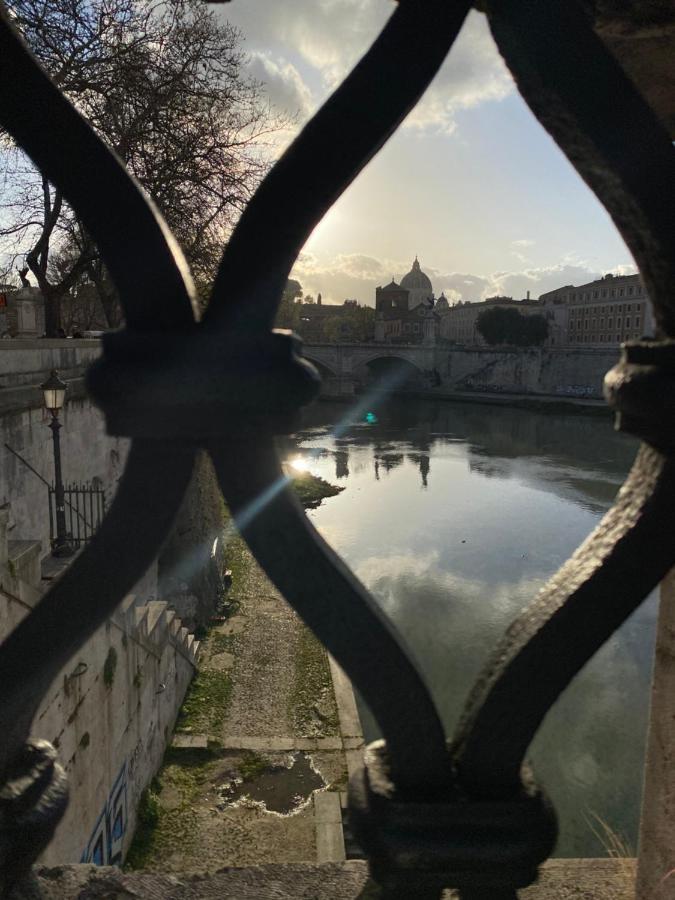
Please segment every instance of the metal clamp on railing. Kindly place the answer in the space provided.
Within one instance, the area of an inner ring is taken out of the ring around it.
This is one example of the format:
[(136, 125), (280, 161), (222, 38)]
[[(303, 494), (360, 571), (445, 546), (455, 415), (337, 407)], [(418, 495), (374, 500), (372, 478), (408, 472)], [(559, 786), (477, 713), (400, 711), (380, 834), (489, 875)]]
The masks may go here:
[(616, 410), (616, 426), (618, 430), (635, 435), (663, 453), (672, 454), (675, 450), (675, 341), (642, 341), (623, 344), (621, 361), (606, 374), (604, 381), (604, 392), (607, 403)]
[(29, 740), (14, 758), (6, 773), (6, 779), (0, 791), (0, 883), (7, 891), (25, 871), (37, 854), (49, 844), (56, 826), (64, 814), (68, 800), (67, 780), (63, 768), (56, 762), (57, 753), (50, 743), (40, 740)]
[(368, 854), (373, 875), (381, 885), (415, 896), (439, 896), (443, 888), (451, 887), (464, 891), (492, 891), (491, 896), (529, 885), (537, 879), (537, 867), (552, 853), (557, 835), (557, 823), (553, 809), (525, 768), (520, 792), (508, 799), (472, 798), (462, 791), (458, 780), (453, 786), (432, 790), (428, 797), (418, 790), (412, 795), (398, 791), (390, 776), (385, 742), (379, 741), (368, 747), (364, 767), (351, 779), (349, 791), (350, 820), (359, 841)]
[(318, 395), (321, 380), (315, 368), (300, 356), (301, 341), (290, 331), (275, 331), (262, 334), (220, 335), (196, 325), (186, 333), (144, 333), (121, 331), (104, 335), (104, 356), (92, 365), (87, 376), (88, 391), (104, 413), (108, 432), (114, 435), (158, 440), (175, 439), (196, 443), (226, 437), (230, 440), (245, 440), (260, 432), (270, 434), (291, 432), (297, 410)]

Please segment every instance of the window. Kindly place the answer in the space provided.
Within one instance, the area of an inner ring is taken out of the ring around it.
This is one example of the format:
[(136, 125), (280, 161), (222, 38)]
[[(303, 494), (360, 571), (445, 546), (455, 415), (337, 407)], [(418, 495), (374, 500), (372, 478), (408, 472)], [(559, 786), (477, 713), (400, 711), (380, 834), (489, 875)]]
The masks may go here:
[(632, 306), (633, 305), (629, 304), (626, 307), (626, 309), (629, 313), (632, 309)]
[(414, 332), (419, 332), (420, 328), (420, 327), (419, 323), (414, 323), (414, 324), (413, 328)]
[(611, 291), (611, 297), (615, 297), (616, 295), (616, 291), (617, 290), (613, 289)]
[(600, 318), (600, 323), (599, 321), (600, 328), (604, 328), (605, 322), (604, 316), (603, 318)]
[(607, 326), (610, 330), (613, 326), (613, 318), (609, 317), (607, 321)]
[(599, 298), (600, 294), (597, 290), (593, 292), (593, 298), (595, 299)]
[(617, 329), (621, 329), (622, 327), (622, 321), (621, 317), (617, 317), (617, 323), (616, 321)]
[(619, 296), (623, 297), (624, 295), (624, 290), (622, 287), (619, 292)]
[(602, 296), (603, 298), (607, 297), (607, 289), (603, 289), (602, 292)]
[(627, 329), (631, 327), (631, 317), (626, 317), (625, 322), (625, 328)]
[(629, 287), (628, 290), (628, 294), (631, 295), (633, 294), (634, 289), (633, 287)]

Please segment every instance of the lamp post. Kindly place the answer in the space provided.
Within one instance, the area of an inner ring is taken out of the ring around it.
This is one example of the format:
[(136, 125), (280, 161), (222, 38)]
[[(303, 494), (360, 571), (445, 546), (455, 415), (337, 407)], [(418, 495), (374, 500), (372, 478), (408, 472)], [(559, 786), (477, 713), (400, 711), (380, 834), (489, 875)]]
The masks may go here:
[(49, 379), (41, 385), (44, 399), (44, 405), (51, 415), (49, 426), (52, 431), (54, 456), (54, 489), (56, 513), (56, 536), (52, 542), (52, 555), (56, 557), (69, 556), (74, 552), (66, 531), (65, 502), (61, 466), (60, 439), (59, 432), (62, 426), (58, 418), (59, 411), (63, 408), (67, 388), (67, 384), (60, 379), (56, 370), (52, 370)]

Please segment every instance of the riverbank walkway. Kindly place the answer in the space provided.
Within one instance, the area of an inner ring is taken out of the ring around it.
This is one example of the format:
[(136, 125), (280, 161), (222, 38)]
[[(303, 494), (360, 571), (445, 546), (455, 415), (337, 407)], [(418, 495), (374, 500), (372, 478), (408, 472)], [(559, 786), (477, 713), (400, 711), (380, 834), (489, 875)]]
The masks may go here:
[(325, 863), (345, 860), (341, 807), (345, 805), (348, 774), (359, 763), (364, 742), (350, 682), (258, 567), (241, 538), (234, 538), (226, 554), (234, 577), (229, 597), (235, 613), (213, 626), (204, 642), (199, 674), (191, 689), (164, 765), (153, 785), (148, 826), (139, 828), (127, 861), (127, 868), (158, 872), (212, 872), (223, 867), (278, 863)]

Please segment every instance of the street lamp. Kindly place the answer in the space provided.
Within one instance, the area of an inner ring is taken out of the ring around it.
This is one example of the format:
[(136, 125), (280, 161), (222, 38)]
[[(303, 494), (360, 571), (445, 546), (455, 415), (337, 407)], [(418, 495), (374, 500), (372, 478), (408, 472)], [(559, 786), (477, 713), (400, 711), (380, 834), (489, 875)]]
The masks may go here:
[(59, 411), (63, 408), (67, 388), (67, 384), (60, 379), (56, 370), (52, 370), (49, 379), (41, 385), (44, 399), (44, 405), (51, 415), (49, 426), (52, 431), (54, 455), (54, 489), (56, 513), (56, 536), (52, 542), (52, 555), (56, 557), (64, 557), (73, 554), (73, 547), (68, 538), (66, 526), (64, 488), (62, 479), (60, 445), (60, 439), (59, 432), (62, 426), (58, 418)]

